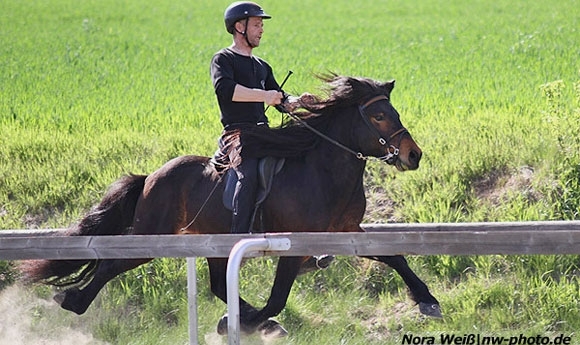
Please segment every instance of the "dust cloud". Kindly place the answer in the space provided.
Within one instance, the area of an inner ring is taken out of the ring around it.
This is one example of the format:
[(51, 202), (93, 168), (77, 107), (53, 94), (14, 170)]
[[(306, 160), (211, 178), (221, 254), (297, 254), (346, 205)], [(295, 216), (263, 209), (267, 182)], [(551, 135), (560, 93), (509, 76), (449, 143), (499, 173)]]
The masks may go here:
[[(258, 334), (255, 334), (250, 336), (246, 335), (242, 335), (240, 338), (240, 345), (276, 345), (282, 344), (285, 342), (279, 338), (270, 338), (262, 336)], [(211, 345), (227, 345), (228, 341), (227, 336), (222, 336), (215, 333), (211, 333), (205, 334), (204, 339), (206, 344)], [(1, 342), (0, 345), (4, 345)]]
[(95, 339), (83, 325), (77, 322), (71, 322), (66, 316), (62, 316), (62, 312), (56, 303), (35, 297), (32, 292), (17, 284), (0, 291), (0, 345), (107, 345), (109, 344)]

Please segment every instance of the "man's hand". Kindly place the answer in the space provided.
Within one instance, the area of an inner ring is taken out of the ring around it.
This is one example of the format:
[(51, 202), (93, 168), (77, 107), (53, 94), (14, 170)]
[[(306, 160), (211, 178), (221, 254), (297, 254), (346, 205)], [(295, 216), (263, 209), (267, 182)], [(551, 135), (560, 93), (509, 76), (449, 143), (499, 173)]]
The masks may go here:
[(291, 96), (287, 96), (285, 102), (279, 107), (283, 109), (277, 109), (282, 112), (290, 112), (288, 113), (294, 112), (298, 109), (310, 105), (314, 104), (317, 100), (315, 96), (309, 93), (304, 93), (299, 97)]
[(281, 104), (284, 96), (283, 93), (275, 90), (267, 90), (269, 91), (265, 91), (264, 98), (264, 102), (269, 106), (275, 106)]

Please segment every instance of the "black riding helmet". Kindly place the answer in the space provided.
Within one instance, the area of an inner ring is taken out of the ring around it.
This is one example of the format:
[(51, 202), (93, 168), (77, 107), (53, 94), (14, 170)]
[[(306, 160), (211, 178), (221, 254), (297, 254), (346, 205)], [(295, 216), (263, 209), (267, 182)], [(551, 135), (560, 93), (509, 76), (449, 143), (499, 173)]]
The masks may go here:
[(235, 2), (228, 6), (224, 13), (224, 18), (226, 29), (230, 34), (233, 34), (235, 26), (235, 23), (243, 19), (247, 19), (250, 17), (261, 17), (264, 19), (269, 19), (272, 17), (267, 14), (264, 11), (259, 5), (253, 2), (247, 1), (239, 1)]

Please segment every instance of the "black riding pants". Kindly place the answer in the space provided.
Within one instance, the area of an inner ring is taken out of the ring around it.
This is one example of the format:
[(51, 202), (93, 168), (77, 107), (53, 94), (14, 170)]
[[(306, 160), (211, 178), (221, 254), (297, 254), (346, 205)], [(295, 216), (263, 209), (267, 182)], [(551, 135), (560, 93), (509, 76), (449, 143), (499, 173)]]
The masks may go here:
[(251, 228), (257, 195), (258, 183), (258, 166), (259, 158), (245, 157), (238, 166), (233, 167), (238, 177), (238, 181), (234, 192), (233, 201), (233, 215), (231, 233), (247, 233), (251, 232)]

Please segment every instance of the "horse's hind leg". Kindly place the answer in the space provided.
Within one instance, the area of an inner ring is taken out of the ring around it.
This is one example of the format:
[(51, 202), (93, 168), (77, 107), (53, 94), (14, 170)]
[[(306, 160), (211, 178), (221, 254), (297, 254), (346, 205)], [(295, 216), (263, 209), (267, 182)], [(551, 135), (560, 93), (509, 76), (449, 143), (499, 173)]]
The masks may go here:
[[(279, 337), (287, 335), (286, 330), (275, 321), (268, 318), (279, 314), (285, 306), (293, 283), (304, 260), (302, 257), (281, 257), (279, 260), (275, 279), (271, 294), (266, 306), (262, 310), (258, 310), (249, 304), (240, 297), (240, 329), (246, 333), (252, 333), (259, 329), (265, 335), (269, 337)], [(226, 275), (227, 259), (208, 259), (212, 292), (223, 301), (227, 304)], [(218, 325), (218, 334), (223, 335), (227, 334), (227, 317), (223, 316)]]
[(288, 335), (286, 330), (275, 321), (269, 318), (279, 314), (285, 306), (293, 284), (305, 259), (304, 257), (280, 257), (278, 262), (275, 279), (271, 291), (270, 296), (265, 307), (251, 317), (244, 320), (245, 324), (249, 327), (254, 329), (258, 328), (265, 335), (269, 337), (280, 337)]
[(409, 288), (413, 300), (419, 304), (420, 312), (426, 315), (439, 318), (442, 317), (438, 300), (430, 292), (427, 286), (411, 269), (408, 264), (406, 259), (402, 256), (398, 255), (399, 256), (382, 256), (364, 257), (366, 258), (384, 263), (396, 270)]
[(76, 287), (70, 288), (56, 295), (54, 299), (65, 309), (80, 315), (86, 311), (99, 292), (104, 286), (109, 281), (118, 275), (134, 268), (151, 260), (152, 259), (109, 259), (109, 260), (99, 260), (93, 279), (84, 287), (80, 288)]
[[(225, 303), (227, 302), (226, 272), (228, 259), (219, 258), (209, 258), (207, 259), (210, 276), (210, 285), (212, 293)], [(239, 301), (240, 311), (240, 319), (243, 320), (258, 312), (258, 310), (244, 300), (240, 297)], [(218, 324), (217, 330), (218, 334), (223, 335), (227, 334), (227, 315), (221, 318)], [(241, 321), (241, 330), (247, 333), (252, 333), (254, 330), (246, 328)]]

